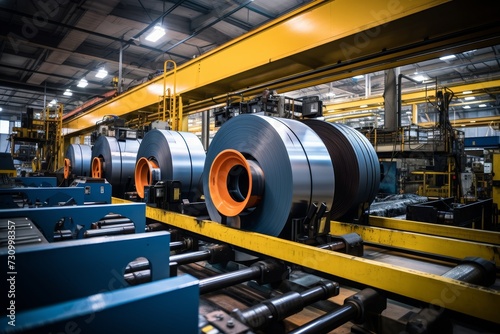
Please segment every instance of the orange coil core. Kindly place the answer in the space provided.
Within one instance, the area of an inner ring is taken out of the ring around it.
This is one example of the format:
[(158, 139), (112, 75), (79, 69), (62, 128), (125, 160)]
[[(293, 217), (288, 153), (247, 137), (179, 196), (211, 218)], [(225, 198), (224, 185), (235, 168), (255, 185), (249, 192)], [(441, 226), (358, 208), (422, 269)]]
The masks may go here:
[(228, 149), (219, 153), (212, 163), (209, 175), (209, 188), (210, 196), (216, 208), (221, 214), (229, 217), (236, 216), (248, 208), (254, 207), (260, 200), (260, 194), (255, 194), (256, 191), (254, 182), (258, 182), (253, 178), (258, 174), (255, 169), (259, 166), (253, 163), (251, 165), (244, 156), (238, 151), (232, 149)]
[(70, 159), (66, 158), (64, 160), (64, 166), (63, 173), (64, 179), (68, 179), (71, 173), (71, 163)]
[(103, 170), (102, 159), (98, 157), (94, 157), (92, 161), (91, 170), (93, 179), (94, 178), (102, 178), (103, 172)]
[(144, 187), (151, 184), (153, 181), (153, 169), (157, 169), (159, 168), (156, 162), (148, 159), (144, 157), (142, 157), (137, 161), (134, 173), (136, 188), (138, 194), (140, 198), (144, 198)]

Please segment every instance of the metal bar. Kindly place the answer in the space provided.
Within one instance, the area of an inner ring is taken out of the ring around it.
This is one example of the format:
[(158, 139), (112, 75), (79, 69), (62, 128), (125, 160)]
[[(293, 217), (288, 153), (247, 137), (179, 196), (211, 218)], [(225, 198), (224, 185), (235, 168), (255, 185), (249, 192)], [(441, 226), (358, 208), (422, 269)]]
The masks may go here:
[(425, 234), (470, 241), (498, 245), (500, 245), (500, 233), (498, 232), (478, 230), (474, 229), (449, 226), (413, 221), (390, 218), (385, 217), (369, 216), (369, 225), (388, 229), (405, 231)]
[(435, 236), (386, 229), (331, 221), (330, 224), (331, 234), (340, 235), (348, 233), (356, 233), (360, 235), (364, 242), (377, 244), (414, 251), (421, 252), (459, 259), (472, 256), (479, 257), (492, 261), (498, 266), (500, 266), (500, 257), (499, 246)]
[(347, 304), (332, 312), (330, 312), (308, 323), (289, 332), (289, 334), (310, 334), (323, 333), (328, 332), (338, 327), (351, 320), (357, 316), (358, 312), (357, 308), (351, 304)]
[(170, 263), (175, 263), (179, 265), (196, 262), (206, 260), (210, 258), (211, 254), (210, 250), (205, 250), (203, 251), (199, 251), (182, 254), (174, 255), (170, 256)]
[(247, 268), (224, 274), (218, 275), (200, 280), (199, 283), (200, 294), (203, 294), (215, 291), (230, 286), (251, 280), (259, 277), (261, 273), (261, 268), (257, 266), (252, 266)]
[[(150, 207), (146, 207), (146, 217), (213, 239), (309, 268), (397, 294), (429, 303), (500, 324), (497, 312), (497, 307), (500, 303), (500, 292), (492, 289), (481, 288), (451, 279), (432, 274), (344, 254), (320, 249), (314, 247), (256, 233), (238, 230), (213, 222), (204, 220), (200, 221), (195, 218)], [(117, 199), (113, 199), (115, 203), (124, 202)]]

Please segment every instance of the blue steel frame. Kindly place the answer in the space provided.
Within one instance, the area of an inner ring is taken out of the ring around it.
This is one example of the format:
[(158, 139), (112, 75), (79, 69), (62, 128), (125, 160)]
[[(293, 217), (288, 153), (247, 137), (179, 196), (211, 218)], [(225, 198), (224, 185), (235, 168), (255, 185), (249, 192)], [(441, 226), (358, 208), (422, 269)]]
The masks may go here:
[(32, 208), (20, 210), (21, 209), (10, 209), (0, 210), (0, 218), (26, 217), (33, 221), (42, 232), (49, 243), (53, 242), (54, 232), (57, 223), (63, 219), (64, 225), (63, 229), (71, 230), (77, 238), (82, 238), (83, 234), (86, 230), (91, 228), (91, 223), (98, 221), (106, 215), (110, 213), (120, 214), (125, 217), (129, 218), (134, 224), (136, 233), (141, 233), (145, 231), (146, 220), (145, 215), (145, 203), (129, 203), (125, 204), (87, 205), (83, 206), (49, 207)]
[[(15, 258), (15, 267), (9, 275), (15, 277), (15, 308), (17, 312), (69, 301), (75, 299), (87, 297), (91, 295), (123, 289), (130, 286), (125, 280), (123, 275), (128, 264), (139, 257), (146, 257), (150, 263), (152, 280), (155, 281), (169, 277), (170, 234), (164, 231), (147, 233), (108, 237), (98, 237), (85, 240), (78, 240), (29, 246), (16, 249)], [(7, 314), (8, 298), (1, 298), (0, 314)], [(0, 262), (7, 264), (9, 252), (5, 248), (0, 251)], [(5, 279), (0, 282), (1, 291), (8, 292), (8, 283)]]
[[(116, 291), (97, 294), (88, 297), (30, 311), (19, 313), (16, 317), (16, 327), (9, 328), (24, 333), (92, 333), (96, 334), (123, 333), (199, 333), (198, 324), (199, 291), (198, 280), (188, 274), (181, 276), (162, 280)], [(3, 317), (0, 321), (0, 328), (6, 328), (9, 317)]]

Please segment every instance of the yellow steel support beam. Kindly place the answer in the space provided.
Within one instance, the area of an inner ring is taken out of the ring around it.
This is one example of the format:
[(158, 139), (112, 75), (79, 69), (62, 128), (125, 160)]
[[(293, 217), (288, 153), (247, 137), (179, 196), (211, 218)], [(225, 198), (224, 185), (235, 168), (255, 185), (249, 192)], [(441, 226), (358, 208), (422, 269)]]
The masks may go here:
[[(362, 98), (346, 102), (332, 103), (325, 106), (327, 115), (333, 115), (337, 113), (341, 113), (353, 110), (368, 110), (376, 108), (378, 106), (383, 106), (384, 100), (382, 96), (375, 96), (368, 98)], [(455, 92), (456, 96), (460, 97), (464, 91), (483, 92), (487, 95), (487, 91), (496, 88), (500, 88), (500, 80), (492, 80), (483, 82), (461, 85), (451, 85), (447, 87)], [(433, 100), (435, 99), (435, 91), (430, 91), (426, 92), (423, 90), (421, 91), (402, 94), (402, 105), (407, 105), (417, 103), (422, 103), (426, 102), (426, 98)], [(368, 107), (361, 108), (360, 105), (368, 105)]]
[[(500, 323), (498, 315), (498, 305), (500, 305), (500, 291), (484, 288), (432, 274), (344, 254), (320, 249), (306, 245), (256, 233), (244, 231), (232, 228), (210, 221), (200, 221), (195, 218), (150, 207), (146, 207), (146, 217), (161, 222), (213, 239), (265, 255), (360, 283), (369, 286), (412, 298), (435, 305), (436, 309), (445, 308), (497, 323)], [(113, 199), (113, 203), (120, 203), (124, 200)]]
[(369, 219), (369, 225), (384, 228), (417, 233), (458, 239), (496, 245), (500, 245), (500, 233), (498, 232), (487, 231), (443, 225), (435, 224), (391, 218), (384, 217), (370, 216)]
[[(316, 0), (302, 7), (178, 67), (176, 79), (177, 93), (183, 96), (184, 111), (188, 112), (225, 102), (227, 94), (253, 96), (265, 88), (278, 89), (293, 89), (336, 80), (358, 74), (406, 64), (439, 56), (451, 52), (492, 45), (500, 41), (500, 25), (495, 25), (499, 17), (492, 11), (485, 11), (478, 6), (470, 6), (469, 1), (425, 0), (402, 1), (390, 0), (365, 0), (353, 2), (348, 0), (324, 1)], [(124, 93), (96, 108), (63, 123), (70, 133), (87, 132), (104, 116), (110, 114), (120, 116), (157, 104), (163, 94), (162, 76)], [(173, 87), (173, 76), (169, 73), (166, 77), (168, 87)], [(412, 34), (400, 33), (410, 29)]]
[(349, 233), (356, 233), (360, 235), (365, 242), (371, 243), (409, 250), (459, 259), (463, 259), (466, 257), (480, 257), (494, 262), (496, 266), (500, 266), (500, 246), (441, 237), (427, 235), (388, 229), (344, 223), (332, 221), (330, 224), (331, 228), (331, 234), (337, 235), (341, 235)]

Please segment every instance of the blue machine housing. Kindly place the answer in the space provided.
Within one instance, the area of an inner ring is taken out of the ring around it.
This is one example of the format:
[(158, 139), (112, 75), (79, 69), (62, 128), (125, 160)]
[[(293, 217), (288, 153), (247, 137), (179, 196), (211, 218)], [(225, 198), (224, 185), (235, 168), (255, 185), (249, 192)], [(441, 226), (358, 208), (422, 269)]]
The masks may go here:
[[(169, 278), (170, 233), (164, 231), (111, 237), (104, 237), (23, 247), (16, 251), (15, 272), (6, 274), (15, 276), (15, 313), (13, 317), (9, 309), (11, 302), (8, 298), (2, 298), (0, 326), (2, 332), (12, 332), (33, 333), (48, 332), (59, 333), (71, 330), (92, 333), (137, 332), (154, 333), (164, 332), (175, 333), (198, 333), (198, 315), (199, 291), (198, 280), (188, 275), (173, 278)], [(146, 257), (150, 262), (152, 282), (132, 287), (124, 279), (125, 269), (128, 263), (139, 257)], [(7, 264), (9, 254), (6, 248), (0, 251), (0, 260)], [(1, 283), (2, 291), (8, 291), (7, 283), (5, 279)]]
[(59, 229), (71, 230), (75, 239), (81, 239), (85, 231), (91, 228), (92, 223), (98, 221), (110, 213), (114, 213), (130, 219), (134, 223), (135, 229), (135, 233), (143, 233), (146, 227), (145, 208), (145, 203), (129, 203), (125, 204), (103, 205), (68, 206), (66, 207), (49, 207), (31, 208), (22, 210), (18, 209), (10, 209), (0, 210), (0, 218), (26, 217), (33, 221), (41, 231), (49, 243), (54, 241), (54, 232), (57, 225)]
[(57, 185), (57, 178), (55, 177), (40, 177), (36, 176), (38, 177), (19, 177), (13, 178), (14, 183), (17, 184), (21, 185), (25, 187), (56, 187)]

